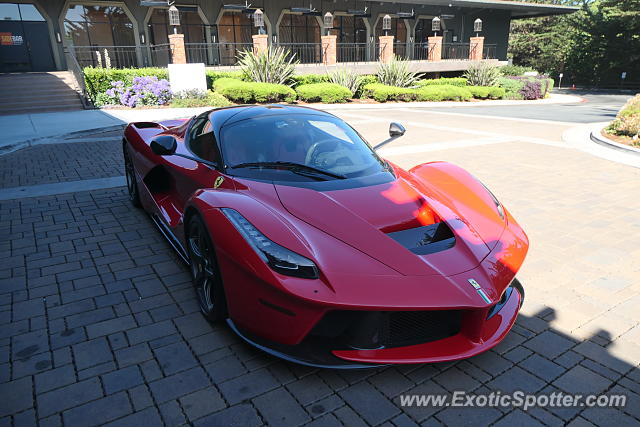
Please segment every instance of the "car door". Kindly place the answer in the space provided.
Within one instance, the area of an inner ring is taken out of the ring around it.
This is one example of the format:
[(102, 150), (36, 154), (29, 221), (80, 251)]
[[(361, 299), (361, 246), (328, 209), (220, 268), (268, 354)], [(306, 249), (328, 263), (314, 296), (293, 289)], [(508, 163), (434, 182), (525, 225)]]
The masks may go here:
[(207, 113), (195, 118), (187, 132), (184, 140), (187, 154), (199, 160), (192, 163), (182, 162), (174, 167), (176, 189), (182, 208), (192, 195), (199, 189), (233, 189), (233, 184), (220, 172), (221, 158), (218, 145), (212, 130), (212, 126)]

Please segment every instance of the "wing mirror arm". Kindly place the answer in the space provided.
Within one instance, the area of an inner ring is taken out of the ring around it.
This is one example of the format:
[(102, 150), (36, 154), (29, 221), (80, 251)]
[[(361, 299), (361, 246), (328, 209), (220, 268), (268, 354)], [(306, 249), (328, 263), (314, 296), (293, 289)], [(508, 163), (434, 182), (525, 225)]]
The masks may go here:
[(373, 147), (374, 151), (379, 149), (398, 138), (404, 135), (406, 131), (405, 127), (401, 124), (396, 122), (391, 122), (389, 128), (389, 138)]

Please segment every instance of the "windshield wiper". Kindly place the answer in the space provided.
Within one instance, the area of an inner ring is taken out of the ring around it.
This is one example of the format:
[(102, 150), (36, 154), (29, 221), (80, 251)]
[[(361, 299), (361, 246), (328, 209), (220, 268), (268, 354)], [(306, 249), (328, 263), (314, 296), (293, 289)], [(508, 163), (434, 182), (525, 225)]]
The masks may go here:
[(293, 162), (277, 161), (272, 162), (248, 162), (230, 166), (232, 168), (285, 168), (294, 172), (298, 171), (303, 172), (309, 172), (318, 173), (338, 179), (346, 179), (347, 177), (343, 175), (333, 173), (328, 171), (303, 164)]

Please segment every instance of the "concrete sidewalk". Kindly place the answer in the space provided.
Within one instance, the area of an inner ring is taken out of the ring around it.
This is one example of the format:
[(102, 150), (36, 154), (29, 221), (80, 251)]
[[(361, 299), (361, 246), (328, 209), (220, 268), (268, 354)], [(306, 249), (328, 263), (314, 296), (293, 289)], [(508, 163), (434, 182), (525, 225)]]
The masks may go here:
[[(0, 142), (0, 155), (33, 145), (52, 142), (89, 132), (93, 133), (118, 129), (131, 122), (140, 121), (155, 121), (190, 117), (205, 111), (208, 107), (194, 108), (109, 109), (27, 114), (0, 116), (0, 127), (4, 136)], [(490, 100), (478, 102), (427, 102), (368, 104), (307, 104), (308, 106), (329, 111), (358, 110), (375, 110), (413, 107), (418, 108), (434, 108), (439, 107), (462, 108), (472, 106), (540, 105), (577, 103), (584, 101), (580, 97), (561, 94), (552, 94), (549, 98), (535, 101)]]

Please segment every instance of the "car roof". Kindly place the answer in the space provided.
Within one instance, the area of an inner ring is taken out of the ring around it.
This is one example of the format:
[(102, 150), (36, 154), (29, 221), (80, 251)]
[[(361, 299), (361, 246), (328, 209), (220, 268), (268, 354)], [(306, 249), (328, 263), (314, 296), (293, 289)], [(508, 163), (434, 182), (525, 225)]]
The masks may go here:
[(209, 118), (215, 131), (221, 129), (221, 127), (244, 120), (264, 116), (269, 116), (278, 115), (289, 116), (293, 114), (306, 114), (321, 115), (329, 117), (334, 117), (332, 114), (312, 108), (292, 105), (280, 104), (272, 104), (268, 105), (251, 105), (233, 106), (212, 110), (209, 114)]

